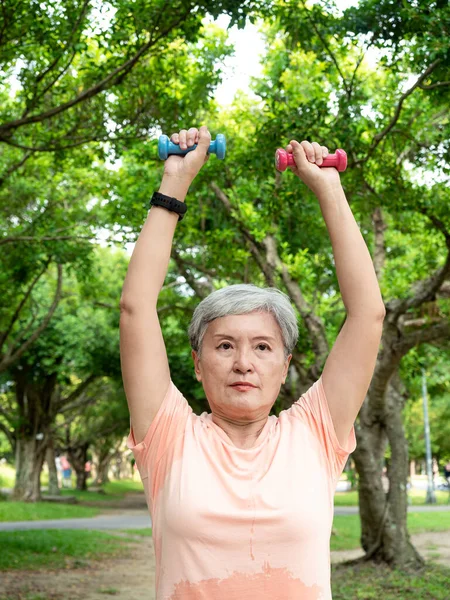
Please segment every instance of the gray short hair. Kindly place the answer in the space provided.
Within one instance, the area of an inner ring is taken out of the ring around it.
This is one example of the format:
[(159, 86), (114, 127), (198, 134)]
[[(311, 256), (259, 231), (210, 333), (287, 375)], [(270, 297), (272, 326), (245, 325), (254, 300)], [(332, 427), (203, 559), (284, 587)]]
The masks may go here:
[(298, 340), (298, 331), (297, 318), (288, 296), (275, 287), (261, 288), (252, 284), (234, 284), (214, 291), (200, 302), (195, 309), (188, 331), (191, 347), (200, 355), (203, 340), (208, 324), (215, 319), (231, 315), (247, 314), (255, 311), (272, 313), (280, 327), (284, 346), (285, 358), (291, 353)]

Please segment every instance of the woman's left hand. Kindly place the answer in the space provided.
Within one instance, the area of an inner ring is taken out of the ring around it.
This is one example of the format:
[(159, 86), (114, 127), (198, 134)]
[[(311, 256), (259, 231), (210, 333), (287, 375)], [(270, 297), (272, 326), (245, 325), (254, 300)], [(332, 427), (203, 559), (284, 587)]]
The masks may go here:
[(295, 165), (289, 166), (292, 172), (300, 178), (311, 190), (317, 196), (323, 191), (328, 191), (341, 186), (339, 173), (336, 168), (332, 167), (319, 168), (322, 163), (324, 158), (329, 154), (327, 147), (320, 145), (316, 142), (303, 141), (299, 143), (295, 140), (291, 140), (290, 144), (286, 147), (286, 151), (293, 154)]

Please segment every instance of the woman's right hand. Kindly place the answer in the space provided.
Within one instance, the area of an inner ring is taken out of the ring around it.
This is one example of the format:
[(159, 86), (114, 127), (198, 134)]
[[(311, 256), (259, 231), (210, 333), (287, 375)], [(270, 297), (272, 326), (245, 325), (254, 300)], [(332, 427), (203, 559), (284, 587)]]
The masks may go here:
[(210, 132), (206, 126), (202, 126), (200, 129), (194, 128), (187, 130), (183, 129), (178, 133), (172, 134), (170, 140), (174, 143), (179, 145), (182, 150), (197, 144), (196, 149), (184, 155), (171, 155), (166, 159), (164, 169), (164, 178), (168, 178), (177, 180), (188, 188), (204, 164), (208, 161), (209, 155), (207, 154), (211, 140)]

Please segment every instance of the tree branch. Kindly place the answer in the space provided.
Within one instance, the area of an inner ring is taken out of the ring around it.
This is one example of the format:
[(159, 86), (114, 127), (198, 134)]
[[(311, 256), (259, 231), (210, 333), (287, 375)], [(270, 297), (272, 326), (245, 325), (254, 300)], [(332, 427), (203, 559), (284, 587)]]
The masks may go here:
[(439, 289), (437, 293), (437, 296), (441, 298), (450, 298), (450, 281), (445, 281), (441, 287)]
[(384, 232), (387, 228), (383, 218), (381, 207), (377, 207), (372, 214), (372, 220), (374, 227), (374, 239), (375, 245), (373, 262), (377, 279), (380, 280), (385, 261), (385, 247)]
[[(68, 62), (65, 66), (47, 86), (37, 95), (37, 88), (35, 87), (34, 95), (30, 102), (26, 107), (21, 117), (24, 118), (34, 109), (38, 102), (57, 82), (67, 71), (72, 63), (76, 55), (76, 51), (74, 51), (71, 56)], [(60, 56), (55, 60), (59, 61)]]
[(442, 82), (437, 82), (433, 84), (428, 85), (422, 84), (419, 85), (420, 88), (424, 90), (428, 90), (438, 88), (436, 87), (441, 87), (450, 85), (450, 81), (446, 81)]
[(92, 397), (86, 394), (82, 393), (78, 399), (71, 402), (59, 409), (58, 410), (58, 414), (65, 414), (69, 412), (76, 411), (80, 408), (82, 408), (92, 402)]
[(433, 222), (436, 221), (436, 227), (441, 230), (444, 234), (448, 251), (445, 264), (426, 279), (414, 283), (411, 290), (412, 296), (403, 298), (390, 300), (386, 304), (386, 308), (387, 314), (386, 318), (389, 322), (393, 323), (397, 321), (400, 315), (406, 313), (409, 309), (418, 307), (425, 302), (433, 300), (446, 279), (450, 276), (450, 235), (441, 221), (432, 215), (430, 218)]
[[(217, 270), (215, 269), (208, 269), (189, 260), (183, 257), (182, 261), (183, 261), (184, 265), (199, 270), (206, 275), (207, 275), (212, 278), (217, 276)], [(168, 286), (165, 286), (161, 289), (165, 289), (174, 283), (179, 286), (180, 282), (172, 282), (172, 284), (168, 284)]]
[(0, 406), (0, 416), (4, 417), (4, 419), (9, 423), (7, 424), (12, 424), (13, 417), (9, 414), (5, 410), (4, 408)]
[(91, 0), (85, 0), (80, 13), (74, 24), (64, 47), (49, 66), (41, 73), (37, 75), (34, 87), (33, 96), (27, 105), (22, 117), (23, 119), (36, 106), (37, 102), (60, 78), (67, 70), (72, 62), (76, 54), (76, 51), (74, 51), (68, 63), (46, 87), (38, 94), (37, 92), (38, 85), (50, 71), (52, 71), (58, 63), (72, 42), (72, 41), (77, 30), (83, 21), (88, 11), (87, 10)]
[(175, 246), (172, 247), (171, 255), (181, 273), (190, 287), (194, 290), (198, 297), (202, 299), (206, 297), (210, 293), (214, 291), (214, 287), (211, 282), (209, 277), (207, 282), (200, 282), (196, 280), (191, 273), (187, 270), (185, 265), (184, 260), (179, 253)]
[(55, 59), (47, 68), (46, 70), (39, 74), (36, 78), (36, 82), (39, 83), (57, 64), (70, 44), (76, 31), (83, 20), (87, 12), (87, 9), (90, 3), (90, 0), (85, 0), (83, 5), (79, 16), (75, 22), (64, 47), (60, 54)]
[(0, 423), (0, 430), (4, 433), (8, 440), (12, 448), (13, 452), (15, 451), (15, 441), (13, 433), (6, 426), (6, 425), (1, 422)]
[(0, 246), (7, 243), (22, 242), (40, 243), (46, 241), (52, 241), (73, 240), (82, 239), (91, 240), (92, 236), (81, 236), (45, 236), (40, 238), (31, 236), (12, 236), (0, 239)]
[(74, 391), (65, 398), (61, 398), (60, 402), (58, 404), (58, 412), (65, 412), (68, 406), (80, 397), (90, 384), (101, 376), (94, 374), (90, 374), (85, 380), (80, 383)]
[(10, 354), (15, 346), (18, 346), (21, 342), (28, 334), (32, 329), (36, 320), (38, 312), (38, 307), (36, 307), (36, 303), (31, 295), (30, 300), (30, 306), (31, 318), (28, 323), (22, 331), (19, 331), (18, 336), (8, 344), (8, 348), (5, 354)]
[(310, 10), (306, 6), (304, 0), (301, 0), (304, 9), (308, 19), (311, 23), (314, 30), (325, 49), (328, 54), (333, 62), (341, 78), (348, 98), (351, 96), (351, 91), (347, 84), (347, 82), (341, 70), (336, 58), (327, 43), (325, 38), (322, 35), (317, 26), (315, 22), (312, 18), (310, 14)]
[(62, 265), (58, 264), (57, 266), (58, 274), (57, 288), (55, 292), (54, 300), (46, 316), (41, 324), (25, 343), (12, 355), (8, 354), (3, 357), (0, 363), (0, 373), (5, 371), (20, 358), (23, 354), (39, 336), (41, 333), (47, 326), (56, 309), (61, 298), (62, 282), (62, 273), (63, 275)]
[(369, 44), (364, 52), (363, 51), (357, 61), (350, 83), (348, 94), (348, 100), (350, 101), (352, 93), (353, 93), (353, 87), (355, 80), (357, 71), (362, 63), (363, 60), (368, 49), (370, 48), (371, 44)]
[(403, 356), (414, 347), (420, 344), (434, 342), (440, 340), (447, 340), (450, 335), (450, 321), (442, 321), (439, 323), (423, 329), (404, 334), (401, 337), (398, 341), (394, 341), (392, 345), (393, 350)]
[(178, 310), (189, 315), (192, 315), (192, 309), (189, 307), (176, 304), (170, 304), (172, 305), (167, 305), (157, 308), (157, 313), (160, 314), (166, 311)]
[(49, 260), (45, 263), (44, 267), (38, 274), (31, 283), (22, 300), (17, 307), (5, 331), (1, 333), (0, 340), (0, 351), (3, 346), (12, 329), (14, 324), (17, 320), (22, 309), (29, 297), (34, 287), (37, 283), (40, 278), (46, 271), (51, 261)]
[(312, 369), (312, 375), (313, 379), (318, 379), (325, 360), (329, 352), (329, 348), (324, 325), (322, 319), (315, 314), (309, 304), (304, 297), (297, 282), (293, 280), (289, 274), (286, 264), (282, 262), (278, 254), (275, 238), (269, 234), (263, 240), (267, 250), (267, 262), (275, 269), (280, 271), (282, 279), (291, 299), (294, 303), (309, 333), (312, 346), (315, 356), (315, 364)]
[(15, 164), (8, 168), (4, 175), (0, 178), (0, 186), (2, 185), (9, 176), (17, 170), (33, 155), (33, 151), (27, 151), (19, 162)]
[(362, 164), (368, 160), (384, 137), (390, 132), (397, 122), (400, 116), (403, 104), (406, 98), (411, 95), (416, 88), (419, 87), (422, 82), (437, 66), (441, 61), (441, 59), (436, 59), (419, 77), (413, 85), (405, 92), (401, 96), (398, 102), (392, 118), (384, 130), (374, 136), (370, 147), (365, 158), (358, 161), (354, 164)]
[(239, 230), (247, 240), (249, 244), (250, 251), (255, 261), (261, 270), (269, 287), (275, 287), (276, 285), (273, 272), (269, 267), (264, 259), (262, 252), (263, 248), (248, 231), (238, 219), (233, 216), (232, 211), (232, 207), (228, 197), (226, 195), (213, 181), (211, 187), (217, 197), (223, 204), (231, 220), (235, 222)]
[(12, 131), (27, 124), (41, 122), (51, 118), (96, 95), (106, 89), (113, 86), (122, 78), (129, 73), (144, 54), (154, 45), (185, 20), (190, 12), (190, 10), (188, 10), (155, 37), (151, 35), (149, 40), (127, 61), (115, 69), (99, 82), (83, 92), (71, 100), (40, 114), (14, 120), (0, 125), (0, 138), (2, 139)]
[[(36, 147), (34, 146), (27, 146), (17, 142), (10, 137), (4, 138), (0, 138), (0, 141), (18, 149), (29, 151), (30, 153), (41, 152), (52, 152), (70, 149), (92, 142), (104, 142), (108, 141), (113, 142), (125, 140), (136, 140), (148, 137), (144, 134), (137, 134), (134, 136), (123, 136), (109, 135), (93, 136), (78, 138), (77, 142), (64, 145), (49, 145)], [(53, 140), (49, 140), (49, 144), (53, 144)], [(61, 140), (69, 139), (70, 138), (64, 137)]]

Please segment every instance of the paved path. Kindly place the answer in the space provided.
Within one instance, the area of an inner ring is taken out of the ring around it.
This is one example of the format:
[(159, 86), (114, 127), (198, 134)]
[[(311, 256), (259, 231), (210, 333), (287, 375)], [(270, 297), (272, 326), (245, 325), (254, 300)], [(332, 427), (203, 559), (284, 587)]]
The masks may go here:
[[(408, 506), (408, 512), (446, 512), (450, 511), (450, 503), (445, 505), (426, 505)], [(334, 514), (337, 515), (345, 515), (358, 514), (360, 508), (356, 506), (339, 506), (335, 507)]]
[(133, 515), (129, 514), (121, 515), (104, 515), (86, 518), (44, 520), (11, 522), (0, 522), (0, 531), (9, 531), (39, 529), (83, 529), (100, 530), (123, 529), (139, 529), (148, 528), (152, 525), (149, 513), (143, 512), (142, 513)]
[[(151, 520), (149, 514), (145, 511), (136, 511), (136, 514), (124, 514), (104, 515), (88, 518), (64, 519), (31, 521), (11, 522), (0, 522), (0, 531), (10, 531), (40, 529), (88, 529), (92, 530), (131, 529), (141, 529), (151, 527)], [(409, 512), (446, 512), (450, 511), (450, 505), (440, 505), (436, 506), (409, 506)], [(334, 515), (352, 515), (358, 513), (358, 507), (336, 507)]]

